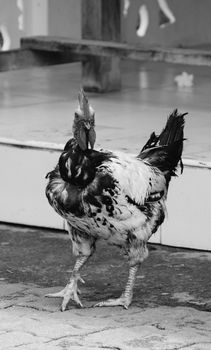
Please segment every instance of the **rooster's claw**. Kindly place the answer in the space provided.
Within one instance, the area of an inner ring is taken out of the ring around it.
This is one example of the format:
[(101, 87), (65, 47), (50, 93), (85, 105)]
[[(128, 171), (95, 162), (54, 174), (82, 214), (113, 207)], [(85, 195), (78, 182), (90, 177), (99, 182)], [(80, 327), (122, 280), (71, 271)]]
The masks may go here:
[(129, 309), (128, 308), (131, 303), (132, 299), (131, 295), (127, 295), (123, 294), (122, 296), (116, 299), (112, 299), (112, 298), (98, 303), (93, 306), (96, 307), (108, 307), (117, 306), (121, 306), (125, 309)]
[(76, 277), (78, 278), (72, 278), (70, 281), (63, 290), (60, 291), (55, 293), (46, 294), (45, 297), (53, 298), (57, 298), (59, 297), (63, 298), (62, 304), (61, 307), (61, 311), (65, 311), (70, 300), (72, 300), (78, 305), (81, 307), (83, 307), (83, 305), (80, 300), (78, 296), (78, 294), (82, 294), (81, 293), (77, 286), (77, 282), (78, 280), (83, 283), (85, 283), (83, 279), (79, 276)]

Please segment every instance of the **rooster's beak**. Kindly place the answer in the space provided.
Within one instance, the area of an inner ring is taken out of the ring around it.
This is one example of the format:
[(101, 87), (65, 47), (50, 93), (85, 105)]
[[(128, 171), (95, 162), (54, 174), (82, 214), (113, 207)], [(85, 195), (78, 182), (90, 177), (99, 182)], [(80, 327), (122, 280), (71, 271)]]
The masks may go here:
[(88, 123), (86, 123), (87, 125), (81, 127), (78, 137), (78, 139), (77, 141), (81, 149), (85, 151), (86, 150), (90, 147), (88, 146), (90, 146), (92, 150), (94, 147), (95, 142), (96, 138), (96, 133), (94, 127), (90, 126), (90, 124)]
[(90, 145), (92, 150), (94, 147), (94, 146), (96, 139), (96, 133), (94, 128), (92, 127), (91, 127), (88, 132), (88, 142)]

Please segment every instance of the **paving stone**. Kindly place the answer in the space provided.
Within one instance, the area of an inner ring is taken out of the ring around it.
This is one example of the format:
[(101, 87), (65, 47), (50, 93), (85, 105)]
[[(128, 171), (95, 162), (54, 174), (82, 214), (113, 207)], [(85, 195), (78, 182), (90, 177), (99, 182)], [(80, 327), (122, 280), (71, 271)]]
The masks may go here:
[(13, 330), (15, 331), (10, 331), (0, 335), (0, 349), (5, 349), (8, 347), (12, 347), (16, 348), (23, 345), (26, 345), (34, 343), (42, 343), (46, 341), (47, 339), (42, 337), (38, 337), (35, 335), (20, 331), (17, 331)]
[[(134, 301), (128, 311), (119, 307), (111, 308), (92, 308), (93, 303), (110, 296), (120, 294), (127, 272), (121, 256), (107, 252), (102, 244), (98, 247), (100, 252), (88, 266), (83, 276), (87, 282), (83, 289), (84, 308), (78, 308), (72, 304), (69, 310), (63, 313), (59, 311), (60, 299), (50, 299), (43, 297), (46, 293), (58, 289), (65, 284), (65, 279), (69, 276), (70, 262), (71, 256), (64, 254), (67, 240), (54, 234), (49, 235), (48, 231), (36, 230), (23, 230), (13, 227), (13, 232), (8, 231), (2, 235), (8, 239), (10, 248), (5, 252), (6, 246), (2, 248), (0, 256), (0, 270), (3, 277), (0, 281), (0, 350), (79, 350), (83, 349), (90, 350), (100, 349), (121, 350), (206, 350), (211, 349), (211, 324), (209, 279), (210, 279), (210, 253), (196, 252), (159, 246), (151, 247), (151, 257), (143, 267), (136, 284)], [(32, 239), (36, 252), (29, 251)], [(45, 261), (40, 261), (39, 256), (41, 251), (45, 257)], [(173, 265), (177, 266), (173, 272)], [(178, 273), (182, 273), (178, 280)], [(19, 242), (16, 240), (19, 233)]]

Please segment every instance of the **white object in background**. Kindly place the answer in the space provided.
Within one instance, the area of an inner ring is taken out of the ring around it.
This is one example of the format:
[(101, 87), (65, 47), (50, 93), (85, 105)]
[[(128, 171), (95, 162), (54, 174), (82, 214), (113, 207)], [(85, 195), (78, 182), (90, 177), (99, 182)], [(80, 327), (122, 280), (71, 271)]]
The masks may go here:
[(123, 16), (124, 14), (125, 18), (127, 16), (130, 5), (130, 0), (124, 0)]
[(141, 89), (145, 89), (149, 88), (149, 78), (148, 71), (144, 70), (142, 71), (140, 71), (139, 74), (139, 86)]
[(19, 30), (24, 30), (24, 7), (23, 0), (17, 0), (17, 6), (20, 11), (20, 15), (18, 17), (18, 26)]
[(8, 51), (10, 49), (11, 45), (11, 41), (9, 33), (6, 26), (4, 25), (0, 25), (0, 31), (2, 35), (3, 40), (3, 44), (0, 51)]
[(139, 25), (136, 32), (137, 36), (142, 37), (144, 37), (148, 28), (149, 24), (149, 16), (148, 11), (146, 5), (142, 5), (139, 9)]
[(182, 72), (182, 74), (175, 76), (174, 80), (176, 83), (178, 87), (191, 87), (193, 84), (194, 77), (193, 74), (189, 74), (186, 72)]
[[(168, 19), (170, 24), (173, 24), (176, 20), (175, 16), (174, 16), (172, 11), (170, 9), (166, 1), (167, 0), (157, 0), (158, 4), (160, 8), (160, 9)], [(159, 27), (165, 27), (165, 26), (167, 23), (163, 24)]]

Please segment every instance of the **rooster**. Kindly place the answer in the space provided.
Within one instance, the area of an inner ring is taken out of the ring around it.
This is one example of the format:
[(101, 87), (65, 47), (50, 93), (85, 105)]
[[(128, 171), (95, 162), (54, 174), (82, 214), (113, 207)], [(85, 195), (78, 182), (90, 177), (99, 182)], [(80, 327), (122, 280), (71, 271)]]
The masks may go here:
[(69, 282), (64, 289), (57, 293), (46, 295), (50, 297), (62, 297), (61, 311), (64, 311), (71, 300), (82, 307), (83, 306), (79, 298), (78, 282), (84, 282), (80, 275), (80, 270), (95, 250), (96, 241), (101, 238), (114, 245), (120, 246), (126, 253), (129, 263), (129, 274), (125, 289), (119, 298), (106, 300), (99, 303), (95, 306), (122, 306), (127, 309), (132, 302), (133, 290), (136, 274), (140, 265), (148, 257), (147, 241), (157, 230), (164, 220), (166, 211), (165, 206), (169, 183), (179, 163), (183, 167), (181, 158), (184, 138), (183, 132), (184, 126), (184, 116), (188, 113), (180, 114), (176, 110), (169, 116), (165, 127), (158, 136), (153, 132), (145, 145), (137, 156), (126, 154), (121, 152), (97, 151), (94, 147), (96, 137), (95, 128), (95, 113), (82, 89), (79, 93), (79, 104), (74, 116), (73, 129), (73, 137), (67, 143), (54, 170), (47, 174), (48, 182), (46, 189), (46, 194), (49, 202), (56, 212), (66, 220), (69, 234), (72, 242), (73, 253), (77, 258)]

